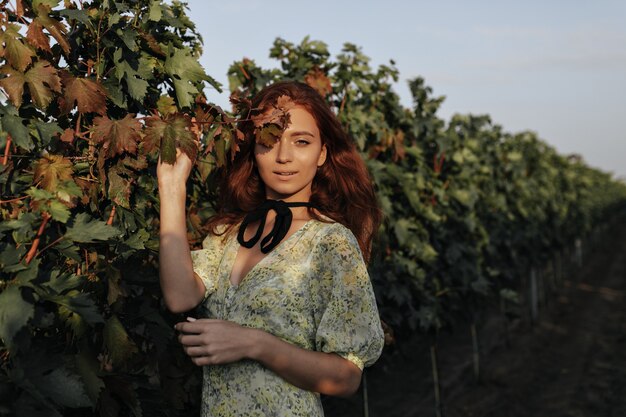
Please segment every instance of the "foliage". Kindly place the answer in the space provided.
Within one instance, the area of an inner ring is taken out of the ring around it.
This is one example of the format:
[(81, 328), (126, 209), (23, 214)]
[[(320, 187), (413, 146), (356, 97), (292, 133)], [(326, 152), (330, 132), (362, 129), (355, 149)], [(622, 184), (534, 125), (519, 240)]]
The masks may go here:
[[(7, 98), (0, 106), (0, 149), (6, 150), (1, 165), (0, 280), (0, 415), (184, 415), (198, 412), (200, 374), (179, 348), (171, 325), (175, 319), (162, 306), (158, 277), (158, 205), (155, 176), (157, 157), (173, 163), (177, 146), (197, 161), (188, 184), (189, 242), (196, 247), (206, 234), (203, 224), (214, 211), (218, 170), (237, 150), (242, 137), (236, 117), (206, 102), (202, 92), (205, 84), (220, 87), (197, 63), (202, 43), (182, 3), (153, 0), (87, 1), (17, 0), (14, 8), (4, 1), (0, 13), (0, 86)], [(546, 260), (549, 252), (563, 247), (615, 212), (626, 198), (626, 187), (575, 158), (561, 156), (530, 132), (509, 135), (485, 116), (456, 116), (446, 123), (435, 115), (444, 98), (435, 97), (420, 77), (410, 82), (414, 108), (404, 108), (390, 85), (399, 76), (393, 62), (373, 70), (358, 46), (346, 44), (341, 54), (332, 60), (324, 43), (305, 39), (298, 46), (278, 38), (269, 54), (280, 63), (280, 69), (262, 70), (249, 58), (233, 64), (228, 74), (235, 103), (240, 103), (267, 84), (278, 79), (298, 79), (315, 87), (328, 101), (355, 140), (375, 182), (386, 219), (380, 231), (370, 269), (384, 320), (397, 330), (436, 330), (450, 324), (457, 313), (470, 314), (482, 302), (513, 286), (526, 266)], [(255, 121), (262, 140), (270, 141), (285, 122), (284, 105), (275, 115)]]
[(332, 60), (324, 43), (305, 38), (299, 45), (277, 38), (269, 54), (279, 61), (279, 69), (261, 69), (250, 58), (234, 63), (229, 70), (230, 89), (239, 97), (248, 97), (268, 83), (283, 79), (299, 80), (313, 86), (326, 98), (356, 142), (375, 182), (386, 219), (380, 231), (370, 269), (383, 319), (399, 333), (409, 334), (417, 329), (435, 332), (452, 325), (459, 314), (469, 319), (487, 303), (501, 295), (513, 294), (530, 267), (545, 264), (558, 252), (625, 207), (626, 184), (613, 180), (611, 176), (586, 166), (578, 156), (560, 156), (533, 132), (506, 133), (486, 115), (454, 115), (448, 123), (436, 115), (444, 97), (434, 97), (422, 77), (408, 81), (414, 104), (410, 110), (402, 106), (390, 83), (399, 77), (393, 61), (374, 70), (369, 66), (368, 59), (355, 45), (347, 43), (339, 55)]
[[(197, 411), (199, 376), (177, 345), (172, 325), (174, 320), (162, 306), (157, 270), (158, 238), (158, 201), (156, 196), (155, 166), (158, 154), (168, 163), (174, 161), (176, 146), (196, 159), (200, 130), (192, 124), (192, 116), (206, 121), (224, 114), (206, 103), (201, 94), (206, 83), (221, 88), (200, 66), (201, 41), (181, 2), (166, 4), (156, 0), (93, 1), (17, 0), (15, 9), (4, 0), (0, 17), (0, 86), (8, 98), (0, 106), (0, 149), (6, 150), (0, 175), (2, 194), (0, 311), (2, 347), (1, 414), (60, 416), (72, 410), (83, 416), (93, 410), (100, 415), (180, 415)], [(198, 165), (215, 165), (211, 155), (200, 155)], [(204, 235), (199, 229), (191, 237)]]

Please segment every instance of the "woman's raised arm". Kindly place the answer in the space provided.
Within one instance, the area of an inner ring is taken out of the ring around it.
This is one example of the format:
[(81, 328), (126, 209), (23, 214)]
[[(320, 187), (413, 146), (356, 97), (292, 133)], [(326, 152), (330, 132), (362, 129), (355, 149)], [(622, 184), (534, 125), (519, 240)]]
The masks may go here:
[(176, 163), (172, 165), (163, 163), (159, 160), (157, 168), (157, 172), (160, 202), (160, 247), (159, 252), (160, 282), (166, 306), (171, 311), (176, 313), (188, 311), (195, 307), (202, 301), (205, 291), (204, 285), (199, 277), (194, 274), (189, 245), (187, 239), (185, 204), (186, 200), (186, 182), (193, 164), (187, 155), (178, 150)]

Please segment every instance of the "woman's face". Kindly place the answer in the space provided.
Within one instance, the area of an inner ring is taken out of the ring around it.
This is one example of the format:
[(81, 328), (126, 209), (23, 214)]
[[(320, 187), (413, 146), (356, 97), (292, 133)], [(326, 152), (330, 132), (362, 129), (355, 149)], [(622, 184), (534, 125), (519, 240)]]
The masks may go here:
[(258, 143), (255, 146), (255, 159), (260, 176), (265, 185), (267, 199), (280, 199), (287, 202), (296, 201), (309, 201), (311, 194), (311, 185), (318, 169), (326, 160), (326, 147), (322, 145), (320, 134), (316, 121), (310, 113), (299, 105), (289, 110), (290, 118), (290, 123), (280, 139), (270, 148)]

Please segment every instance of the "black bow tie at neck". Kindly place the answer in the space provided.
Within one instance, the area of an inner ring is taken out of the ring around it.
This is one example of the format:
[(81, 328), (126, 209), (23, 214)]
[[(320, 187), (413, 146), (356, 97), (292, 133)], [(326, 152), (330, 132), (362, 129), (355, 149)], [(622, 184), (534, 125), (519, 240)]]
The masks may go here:
[[(277, 214), (271, 231), (261, 242), (261, 252), (267, 253), (277, 246), (286, 235), (290, 228), (293, 216), (289, 207), (296, 207), (300, 206), (315, 207), (311, 202), (285, 202), (281, 200), (270, 200), (268, 199), (258, 208), (245, 216), (239, 229), (237, 238), (239, 243), (246, 248), (252, 248), (260, 239), (264, 229), (267, 213), (271, 210), (275, 210)], [(260, 222), (258, 229), (253, 237), (249, 241), (244, 241), (245, 231), (249, 224), (259, 220)]]

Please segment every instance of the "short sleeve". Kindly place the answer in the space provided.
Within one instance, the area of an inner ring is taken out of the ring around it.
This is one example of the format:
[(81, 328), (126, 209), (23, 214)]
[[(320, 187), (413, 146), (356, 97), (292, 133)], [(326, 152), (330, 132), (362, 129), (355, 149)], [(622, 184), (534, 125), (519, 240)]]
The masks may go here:
[(329, 353), (335, 353), (353, 363), (361, 369), (374, 363), (380, 356), (384, 343), (384, 335), (371, 282), (357, 239), (349, 229), (338, 223), (329, 226), (328, 233), (323, 234), (314, 249), (316, 275), (317, 307), (316, 316), (317, 326), (315, 338), (316, 350)]
[[(217, 236), (209, 233), (202, 243), (202, 249), (191, 251), (191, 255), (193, 270), (201, 279), (205, 287), (204, 300), (217, 289), (217, 277), (220, 261), (223, 255), (224, 245), (222, 240), (225, 236)], [(218, 232), (221, 232), (218, 226)]]

